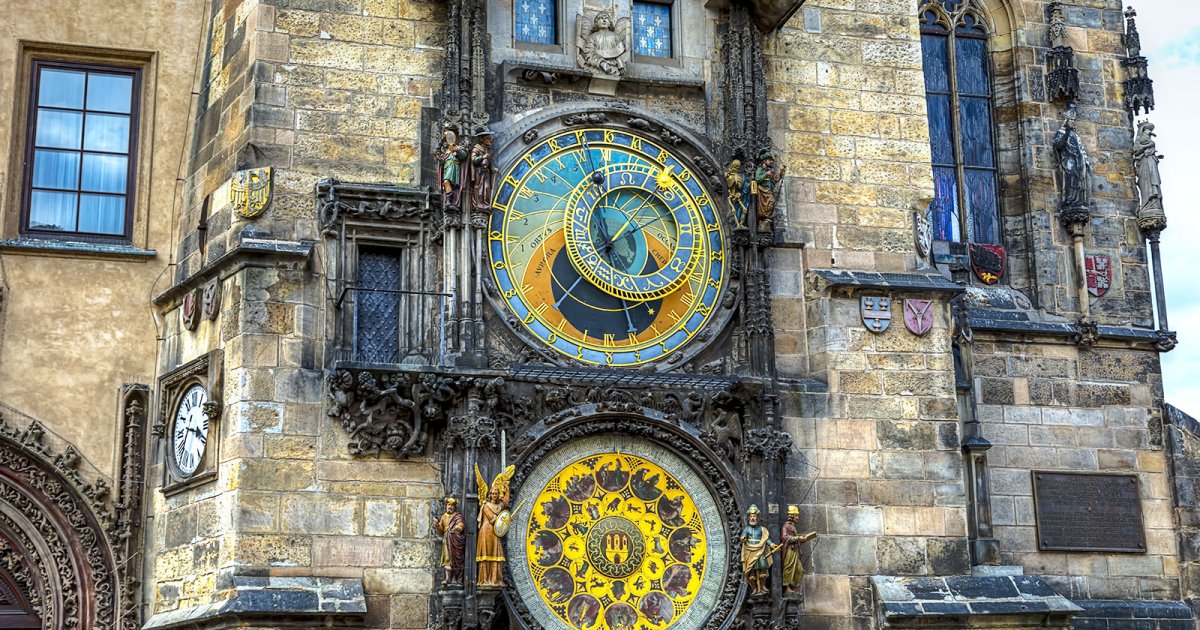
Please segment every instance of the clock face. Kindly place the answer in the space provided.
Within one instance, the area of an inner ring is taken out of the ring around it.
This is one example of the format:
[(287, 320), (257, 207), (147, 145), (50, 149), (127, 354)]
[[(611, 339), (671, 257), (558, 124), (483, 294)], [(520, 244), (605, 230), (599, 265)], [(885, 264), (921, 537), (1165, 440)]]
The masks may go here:
[(524, 330), (558, 352), (582, 362), (597, 365), (632, 366), (662, 360), (692, 340), (713, 316), (725, 281), (725, 236), (712, 198), (684, 162), (652, 140), (626, 131), (595, 128), (564, 131), (538, 142), (517, 159), (498, 183), (489, 233), (489, 247), (494, 275), (503, 300)]
[(208, 400), (207, 392), (201, 385), (196, 384), (189, 387), (182, 396), (176, 410), (172, 433), (172, 450), (175, 466), (182, 477), (189, 477), (195, 472), (202, 460), (208, 435), (209, 421), (202, 408)]

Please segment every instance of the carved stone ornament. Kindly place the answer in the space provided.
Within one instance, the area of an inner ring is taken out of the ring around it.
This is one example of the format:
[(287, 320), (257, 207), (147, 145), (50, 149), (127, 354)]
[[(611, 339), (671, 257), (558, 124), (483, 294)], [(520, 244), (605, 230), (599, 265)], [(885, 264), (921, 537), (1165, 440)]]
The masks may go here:
[(230, 191), (232, 203), (238, 215), (247, 219), (256, 219), (264, 213), (270, 202), (272, 194), (272, 182), (273, 172), (271, 167), (263, 167), (253, 169), (238, 171), (233, 174)]
[(189, 331), (194, 331), (198, 328), (200, 320), (200, 313), (201, 291), (198, 287), (189, 291), (184, 295), (179, 309), (180, 313), (182, 326)]
[(615, 18), (615, 8), (592, 10), (585, 8), (577, 17), (576, 25), (577, 37), (577, 60), (580, 67), (591, 71), (595, 74), (610, 78), (617, 78), (623, 75), (632, 55), (632, 31), (629, 17)]
[(221, 286), (219, 278), (214, 278), (204, 285), (201, 290), (202, 296), (202, 303), (201, 308), (203, 318), (211, 321), (216, 319), (219, 313), (221, 294)]
[(1063, 2), (1054, 0), (1047, 7), (1050, 25), (1050, 49), (1047, 53), (1047, 84), (1048, 94), (1051, 100), (1070, 102), (1077, 98), (1079, 90), (1079, 71), (1074, 66), (1074, 52), (1067, 39), (1067, 30)]
[(327, 235), (337, 234), (340, 225), (347, 220), (388, 223), (392, 224), (428, 220), (433, 216), (429, 190), (377, 184), (343, 183), (333, 179), (325, 179), (317, 183), (318, 212), (323, 232)]
[(1123, 43), (1126, 49), (1126, 58), (1121, 61), (1121, 65), (1126, 71), (1126, 78), (1123, 83), (1125, 109), (1135, 115), (1142, 111), (1148, 114), (1155, 106), (1153, 82), (1148, 75), (1148, 59), (1141, 54), (1142, 48), (1136, 22), (1136, 12), (1133, 7), (1128, 7), (1125, 12), (1126, 24), (1126, 31), (1123, 36)]
[(930, 255), (932, 244), (932, 230), (927, 209), (913, 209), (912, 214), (914, 229), (914, 242), (918, 258), (923, 259), (928, 259)]
[[(71, 446), (58, 453), (45, 443), (45, 431), (35, 419), (23, 430), (0, 418), (0, 506), (0, 564), (13, 579), (21, 597), (46, 628), (69, 630), (97, 629), (128, 630), (140, 629), (140, 544), (131, 550), (121, 537), (134, 538), (134, 533), (117, 525), (128, 507), (107, 502), (109, 488), (102, 478), (90, 483), (83, 478), (82, 460)], [(123, 503), (140, 500), (140, 493), (123, 498)]]
[(378, 456), (384, 454), (399, 458), (424, 453), (428, 443), (430, 427), (445, 424), (448, 410), (460, 394), (460, 385), (455, 378), (431, 374), (389, 373), (375, 373), (369, 370), (337, 369), (327, 380), (327, 394), (331, 403), (326, 415), (338, 419), (350, 438), (348, 449), (353, 456)]

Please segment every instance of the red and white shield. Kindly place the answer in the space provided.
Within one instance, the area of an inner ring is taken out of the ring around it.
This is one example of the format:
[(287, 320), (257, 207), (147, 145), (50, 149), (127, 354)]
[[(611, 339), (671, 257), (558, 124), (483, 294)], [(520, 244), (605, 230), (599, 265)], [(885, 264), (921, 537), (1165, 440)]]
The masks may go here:
[(1088, 293), (1096, 297), (1101, 297), (1106, 294), (1111, 286), (1113, 277), (1113, 271), (1110, 256), (1101, 254), (1086, 254), (1084, 258)]
[(934, 315), (932, 307), (933, 303), (931, 300), (905, 299), (903, 305), (904, 322), (907, 329), (918, 336), (925, 336), (933, 327)]

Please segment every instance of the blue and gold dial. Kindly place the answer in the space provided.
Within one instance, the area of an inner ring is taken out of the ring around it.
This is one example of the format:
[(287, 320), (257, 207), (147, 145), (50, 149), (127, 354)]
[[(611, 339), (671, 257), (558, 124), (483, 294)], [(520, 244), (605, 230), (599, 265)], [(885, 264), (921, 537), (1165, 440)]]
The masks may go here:
[(502, 299), (526, 331), (561, 354), (595, 365), (633, 366), (661, 360), (685, 346), (708, 322), (719, 301), (725, 279), (725, 235), (710, 195), (683, 161), (653, 140), (625, 131), (591, 128), (559, 132), (532, 146), (510, 166), (498, 183), (489, 233), (491, 262)]

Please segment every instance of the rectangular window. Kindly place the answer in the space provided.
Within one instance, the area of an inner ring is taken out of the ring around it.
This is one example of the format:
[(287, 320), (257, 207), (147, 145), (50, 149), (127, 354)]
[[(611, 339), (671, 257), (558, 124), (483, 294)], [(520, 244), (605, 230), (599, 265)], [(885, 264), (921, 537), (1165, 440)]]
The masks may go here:
[(386, 245), (373, 246), (359, 245), (357, 257), (357, 282), (354, 290), (353, 361), (376, 364), (434, 364), (441, 360), (444, 295), (422, 290), (433, 271), (433, 265), (417, 237), (407, 242), (396, 240)]
[(514, 14), (515, 18), (514, 29), (516, 41), (523, 43), (547, 45), (558, 45), (557, 30), (557, 0), (514, 0)]
[(633, 27), (634, 51), (636, 55), (658, 58), (672, 58), (673, 54), (671, 3), (645, 2), (634, 0), (633, 5)]
[(140, 72), (135, 69), (35, 61), (33, 69), (24, 187), (23, 232), (49, 236), (69, 235), (102, 240), (127, 238), (130, 234)]

